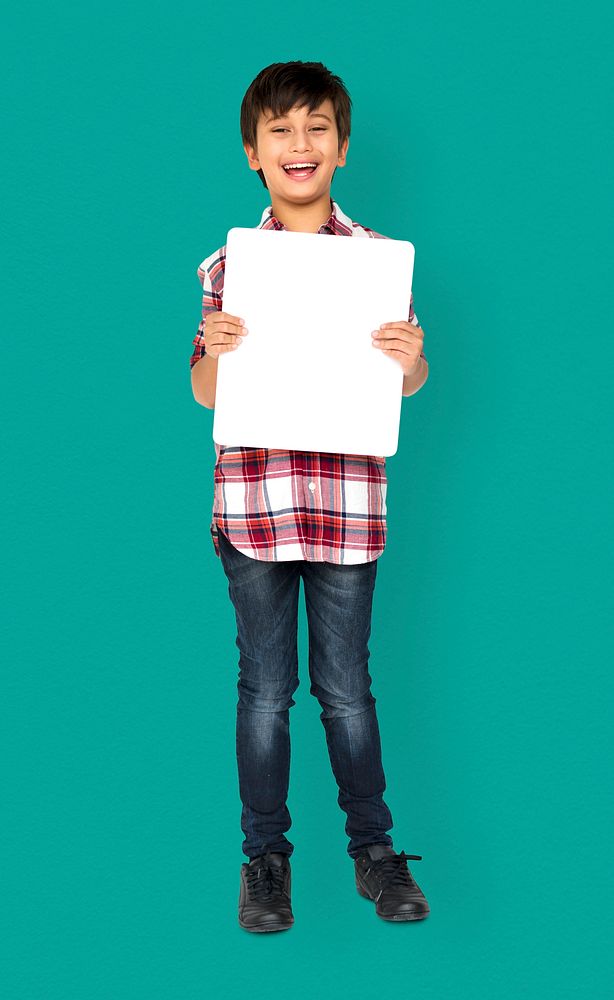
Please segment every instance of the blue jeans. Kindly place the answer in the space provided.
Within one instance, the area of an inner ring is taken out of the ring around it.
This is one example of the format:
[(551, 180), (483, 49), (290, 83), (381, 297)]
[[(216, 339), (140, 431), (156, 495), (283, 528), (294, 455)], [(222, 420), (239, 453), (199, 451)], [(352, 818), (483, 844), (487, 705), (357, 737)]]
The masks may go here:
[(289, 708), (295, 704), (292, 696), (299, 684), (297, 642), (299, 584), (303, 578), (308, 623), (310, 691), (319, 701), (331, 767), (339, 789), (338, 804), (347, 815), (345, 831), (349, 838), (348, 854), (355, 858), (368, 843), (393, 844), (387, 832), (393, 825), (392, 816), (382, 797), (386, 786), (381, 757), (380, 737), (368, 665), (372, 602), (378, 560), (350, 566), (300, 560), (270, 562), (253, 559), (238, 551), (220, 530), (220, 558), (229, 583), (229, 594), (236, 613), (239, 666), (236, 742), (244, 854), (251, 859), (269, 850), (292, 854), (294, 847), (285, 835), (292, 822), (287, 806), (290, 762)]

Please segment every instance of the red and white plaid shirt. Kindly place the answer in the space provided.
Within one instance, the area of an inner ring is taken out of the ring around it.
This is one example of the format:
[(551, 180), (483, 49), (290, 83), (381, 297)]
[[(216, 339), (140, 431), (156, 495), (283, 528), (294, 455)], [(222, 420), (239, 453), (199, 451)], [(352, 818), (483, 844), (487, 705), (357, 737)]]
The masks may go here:
[[(377, 559), (384, 550), (386, 538), (386, 501), (387, 481), (384, 457), (241, 447), (226, 447), (214, 442), (216, 454), (213, 509), (210, 530), (216, 554), (219, 558), (218, 528), (224, 533), (235, 547), (249, 557), (265, 561), (282, 561), (300, 559), (345, 564), (365, 563)], [(199, 264), (197, 274), (203, 288), (202, 318), (193, 341), (194, 349), (190, 359), (190, 369), (205, 354), (204, 319), (207, 313), (222, 309), (226, 249), (224, 245)], [(331, 198), (331, 216), (317, 231), (321, 234), (387, 239), (383, 235), (352, 221)], [(264, 210), (258, 229), (287, 229), (272, 213), (272, 205)], [(419, 325), (410, 295), (409, 322)]]

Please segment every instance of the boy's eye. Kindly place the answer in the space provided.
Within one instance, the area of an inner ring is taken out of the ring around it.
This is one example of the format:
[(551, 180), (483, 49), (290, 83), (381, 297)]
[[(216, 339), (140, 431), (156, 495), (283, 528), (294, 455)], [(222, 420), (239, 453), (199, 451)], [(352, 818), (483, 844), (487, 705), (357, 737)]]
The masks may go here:
[[(287, 131), (287, 129), (282, 127), (277, 127), (272, 130), (273, 132), (286, 131)], [(314, 126), (312, 130), (319, 130), (323, 131), (326, 130), (326, 127), (318, 126)]]

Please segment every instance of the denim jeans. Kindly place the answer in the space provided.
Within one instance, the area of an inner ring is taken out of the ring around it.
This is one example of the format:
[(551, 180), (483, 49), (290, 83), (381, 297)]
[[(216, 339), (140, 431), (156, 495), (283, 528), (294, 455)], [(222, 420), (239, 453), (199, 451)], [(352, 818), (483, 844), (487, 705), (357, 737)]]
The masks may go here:
[(292, 854), (294, 846), (284, 833), (292, 826), (287, 804), (290, 763), (289, 708), (295, 704), (292, 696), (299, 684), (297, 642), (299, 584), (302, 576), (308, 621), (310, 691), (319, 701), (331, 767), (338, 786), (338, 804), (346, 814), (345, 831), (349, 838), (348, 854), (355, 858), (368, 843), (393, 844), (387, 830), (393, 826), (392, 816), (382, 797), (386, 786), (381, 757), (380, 737), (368, 665), (372, 602), (378, 562), (344, 565), (303, 560), (271, 561), (256, 560), (240, 553), (219, 530), (220, 558), (229, 583), (229, 594), (236, 613), (239, 666), (236, 743), (244, 853), (250, 860), (268, 850)]

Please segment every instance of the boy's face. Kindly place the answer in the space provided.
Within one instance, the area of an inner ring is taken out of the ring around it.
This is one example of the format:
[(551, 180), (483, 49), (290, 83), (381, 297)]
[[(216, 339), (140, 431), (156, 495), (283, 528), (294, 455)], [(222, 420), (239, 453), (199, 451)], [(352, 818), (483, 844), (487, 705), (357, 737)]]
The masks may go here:
[[(329, 194), (332, 178), (336, 167), (345, 165), (349, 139), (345, 140), (342, 147), (338, 149), (338, 135), (333, 103), (327, 99), (310, 114), (307, 107), (291, 109), (286, 115), (274, 120), (270, 110), (260, 116), (257, 127), (257, 150), (248, 144), (244, 146), (250, 168), (254, 170), (262, 169), (271, 196), (279, 202), (287, 201), (297, 204), (309, 204)], [(287, 171), (283, 165), (296, 162), (315, 163), (317, 168), (301, 171), (296, 169)]]

